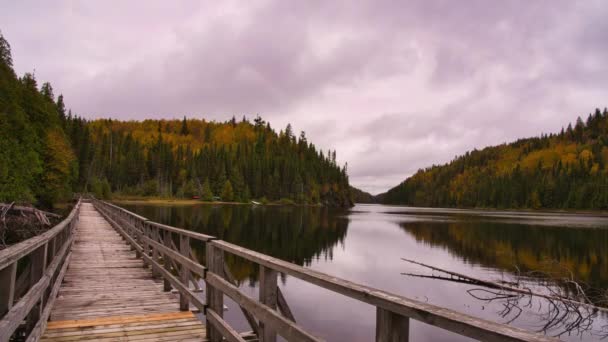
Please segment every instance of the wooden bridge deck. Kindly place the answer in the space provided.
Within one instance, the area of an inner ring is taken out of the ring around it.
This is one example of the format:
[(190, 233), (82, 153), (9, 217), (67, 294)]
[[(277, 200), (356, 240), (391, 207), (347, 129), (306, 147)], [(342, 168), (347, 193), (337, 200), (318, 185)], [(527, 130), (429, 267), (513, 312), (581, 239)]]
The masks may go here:
[[(69, 215), (61, 222), (46, 232), (0, 251), (0, 341), (9, 341), (13, 335), (30, 342), (42, 341), (207, 341), (255, 341), (276, 342), (279, 335), (288, 341), (323, 341), (299, 325), (277, 283), (280, 273), (372, 306), (376, 308), (376, 342), (408, 341), (410, 323), (412, 319), (481, 341), (503, 341), (550, 342), (558, 339), (506, 325), (482, 319), (349, 281), (274, 258), (207, 235), (154, 222), (107, 202), (90, 199), (79, 200)], [(255, 299), (240, 290), (225, 260), (225, 254), (243, 258), (259, 267), (259, 300)], [(238, 333), (223, 317), (225, 296), (231, 298), (241, 310), (252, 330)], [(191, 252), (191, 241), (205, 245), (206, 265), (201, 265)], [(192, 306), (206, 313), (205, 326), (188, 308)], [(204, 279), (206, 299), (200, 298), (198, 282)], [(27, 259), (27, 268), (19, 273), (17, 268)], [(149, 266), (163, 281), (154, 277)]]
[(47, 328), (42, 338), (43, 341), (67, 341), (90, 340), (117, 341), (188, 341), (203, 340), (205, 333), (205, 326), (189, 311), (184, 312), (179, 310), (179, 296), (172, 293), (163, 291), (162, 281), (154, 278), (150, 269), (143, 267), (143, 263), (114, 229), (90, 203), (83, 203), (80, 212), (75, 234), (75, 240), (72, 246), (72, 257), (51, 314)]

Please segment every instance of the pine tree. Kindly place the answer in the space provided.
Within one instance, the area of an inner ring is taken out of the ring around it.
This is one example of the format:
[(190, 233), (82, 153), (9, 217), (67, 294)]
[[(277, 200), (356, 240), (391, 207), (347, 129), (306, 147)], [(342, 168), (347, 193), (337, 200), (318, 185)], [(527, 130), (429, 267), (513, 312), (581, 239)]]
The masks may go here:
[(12, 68), (13, 64), (11, 50), (10, 44), (8, 42), (4, 37), (0, 31), (0, 62), (1, 62), (10, 68)]
[(189, 134), (189, 132), (187, 124), (187, 120), (185, 116), (184, 116), (181, 127), (180, 134), (184, 136), (185, 136)]
[(207, 201), (212, 201), (213, 199), (213, 194), (211, 190), (211, 189), (208, 178), (207, 180), (206, 178), (202, 186), (201, 197), (202, 200)]
[(232, 186), (229, 180), (227, 180), (224, 185), (221, 195), (222, 201), (225, 201), (230, 202), (234, 200), (234, 194)]

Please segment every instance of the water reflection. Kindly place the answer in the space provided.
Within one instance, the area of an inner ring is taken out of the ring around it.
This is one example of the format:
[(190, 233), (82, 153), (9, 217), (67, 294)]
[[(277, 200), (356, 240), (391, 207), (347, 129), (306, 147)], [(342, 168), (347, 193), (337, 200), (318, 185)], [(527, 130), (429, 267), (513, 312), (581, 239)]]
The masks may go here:
[[(407, 208), (375, 205), (357, 206), (349, 212), (313, 207), (212, 206), (208, 205), (183, 206), (122, 205), (152, 220), (211, 235), (239, 245), (336, 276), (479, 317), (504, 323), (511, 319), (500, 315), (501, 303), (480, 303), (467, 294), (469, 285), (403, 276), (401, 272), (418, 271), (402, 261), (401, 257), (410, 258), (483, 279), (494, 279), (515, 270), (516, 265), (522, 272), (543, 269), (548, 261), (555, 261), (572, 272), (573, 278), (605, 291), (608, 287), (608, 228), (608, 218), (585, 215), (566, 215), (545, 213), (487, 212)], [(327, 340), (336, 341), (344, 340), (361, 341), (374, 340), (375, 312), (373, 307), (332, 293), (296, 279), (283, 277), (280, 285), (299, 323)], [(244, 292), (257, 297), (257, 266), (235, 257), (227, 256), (226, 260)], [(412, 322), (411, 339), (420, 341), (455, 340), (463, 341), (467, 339), (418, 322)], [(512, 324), (525, 329), (539, 330), (544, 324), (537, 309), (521, 314)], [(240, 330), (249, 329), (238, 310), (227, 310), (226, 318)], [(571, 340), (598, 340), (597, 335), (586, 333), (581, 337), (572, 335)], [(595, 323), (594, 329), (599, 330), (607, 322), (605, 316)], [(204, 253), (200, 245), (194, 245), (195, 253), (202, 257)], [(228, 307), (235, 308), (234, 303), (227, 301)]]
[(541, 271), (560, 278), (570, 277), (594, 289), (608, 289), (608, 229), (579, 229), (571, 227), (552, 227), (496, 222), (485, 220), (468, 219), (451, 222), (400, 222), (400, 227), (418, 240), (436, 247), (441, 247), (460, 257), (466, 262), (513, 272)]
[[(315, 259), (324, 259), (331, 260), (333, 256), (333, 247), (337, 244), (343, 244), (349, 222), (345, 211), (330, 208), (316, 207), (247, 206), (243, 205), (233, 205), (213, 206), (209, 205), (179, 206), (122, 205), (127, 209), (132, 210), (152, 220), (163, 223), (218, 237), (226, 241), (300, 265), (307, 266)], [(251, 263), (227, 254), (226, 259), (237, 281), (241, 282), (245, 280), (252, 282), (257, 281), (258, 268)], [(193, 247), (195, 253), (201, 260), (204, 256), (202, 244), (195, 245)]]

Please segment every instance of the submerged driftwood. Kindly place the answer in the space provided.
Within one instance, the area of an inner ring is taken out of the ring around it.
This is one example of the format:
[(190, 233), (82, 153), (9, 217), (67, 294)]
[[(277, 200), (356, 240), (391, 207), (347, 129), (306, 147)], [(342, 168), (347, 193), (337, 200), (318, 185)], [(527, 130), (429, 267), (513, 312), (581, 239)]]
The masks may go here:
[(54, 222), (62, 217), (57, 214), (41, 210), (31, 207), (17, 205), (13, 202), (11, 203), (0, 203), (0, 249), (4, 248), (8, 245), (30, 238), (50, 228)]
[[(510, 317), (507, 324), (512, 322), (520, 316), (524, 308), (533, 308), (532, 302), (534, 297), (543, 299), (547, 305), (538, 304), (538, 311), (544, 311), (542, 328), (538, 330), (547, 333), (551, 329), (559, 330), (556, 336), (574, 333), (581, 335), (585, 333), (596, 334), (603, 338), (608, 337), (608, 325), (603, 327), (601, 332), (592, 331), (594, 320), (600, 312), (605, 316), (608, 312), (608, 308), (594, 305), (596, 303), (608, 304), (608, 290), (598, 298), (590, 299), (585, 292), (582, 285), (574, 280), (572, 276), (564, 279), (552, 279), (574, 289), (575, 297), (550, 285), (544, 285), (545, 294), (524, 286), (520, 287), (520, 282), (490, 281), (473, 277), (409, 259), (400, 258), (405, 261), (446, 275), (447, 276), (430, 275), (411, 273), (401, 273), (404, 275), (422, 278), (427, 278), (468, 284), (483, 287), (466, 290), (474, 298), (488, 303), (500, 300), (504, 308), (498, 313), (504, 318)], [(536, 271), (529, 273), (539, 280), (546, 281), (548, 277), (542, 272)], [(539, 275), (545, 276), (540, 279)]]

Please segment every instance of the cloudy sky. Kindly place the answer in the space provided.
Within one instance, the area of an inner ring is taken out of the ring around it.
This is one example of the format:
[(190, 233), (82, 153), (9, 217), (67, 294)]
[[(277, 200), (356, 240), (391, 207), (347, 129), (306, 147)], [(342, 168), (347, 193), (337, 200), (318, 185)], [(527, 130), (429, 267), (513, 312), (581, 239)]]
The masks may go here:
[(6, 1), (0, 12), (0, 29), (11, 45), (18, 74), (34, 70), (38, 81), (51, 81), (56, 93), (63, 93), (71, 110), (87, 118), (108, 117), (127, 119), (193, 117), (221, 120), (258, 113), (278, 129), (290, 123), (322, 149), (336, 149), (340, 163), (347, 162), (352, 184), (375, 194), (387, 190), (420, 168), (446, 162), (472, 148), (501, 143), (542, 132), (555, 132), (578, 116), (608, 105), (608, 2), (600, 0), (492, 1), (278, 1), (127, 1)]

